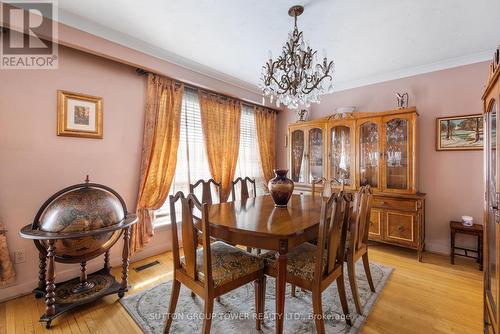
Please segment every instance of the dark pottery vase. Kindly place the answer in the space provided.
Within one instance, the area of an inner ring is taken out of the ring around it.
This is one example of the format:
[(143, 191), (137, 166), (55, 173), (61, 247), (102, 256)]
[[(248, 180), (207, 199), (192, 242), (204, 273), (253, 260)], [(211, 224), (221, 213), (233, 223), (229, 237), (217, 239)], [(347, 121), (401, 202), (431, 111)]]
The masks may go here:
[(275, 171), (276, 177), (269, 181), (268, 186), (272, 198), (274, 202), (276, 207), (286, 207), (289, 200), (292, 195), (294, 188), (294, 182), (286, 177), (288, 170), (276, 169)]

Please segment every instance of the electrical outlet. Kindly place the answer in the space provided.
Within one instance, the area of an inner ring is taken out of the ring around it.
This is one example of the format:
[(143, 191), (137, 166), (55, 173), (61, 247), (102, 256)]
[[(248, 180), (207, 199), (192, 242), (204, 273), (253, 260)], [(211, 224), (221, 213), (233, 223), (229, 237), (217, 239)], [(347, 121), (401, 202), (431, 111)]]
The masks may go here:
[(23, 263), (27, 260), (26, 259), (25, 249), (14, 250), (14, 263), (16, 264)]

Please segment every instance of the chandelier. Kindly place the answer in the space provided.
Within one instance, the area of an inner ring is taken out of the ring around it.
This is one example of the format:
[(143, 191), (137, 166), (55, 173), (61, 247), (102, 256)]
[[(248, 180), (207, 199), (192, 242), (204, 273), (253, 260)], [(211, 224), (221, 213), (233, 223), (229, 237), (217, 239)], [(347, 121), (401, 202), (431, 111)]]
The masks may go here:
[(302, 14), (304, 10), (304, 6), (294, 6), (289, 9), (288, 14), (294, 18), (294, 27), (288, 36), (288, 40), (283, 47), (281, 55), (274, 61), (269, 50), (269, 59), (262, 68), (262, 73), (261, 82), (259, 86), (265, 96), (269, 96), (271, 104), (275, 98), (278, 108), (282, 103), (290, 109), (308, 108), (313, 103), (319, 103), (321, 95), (327, 94), (333, 92), (333, 61), (328, 61), (326, 57), (326, 51), (323, 51), (324, 55), (322, 60), (318, 62), (317, 51), (313, 51), (308, 44), (304, 42), (303, 36), (303, 32), (298, 30), (297, 25), (297, 17)]

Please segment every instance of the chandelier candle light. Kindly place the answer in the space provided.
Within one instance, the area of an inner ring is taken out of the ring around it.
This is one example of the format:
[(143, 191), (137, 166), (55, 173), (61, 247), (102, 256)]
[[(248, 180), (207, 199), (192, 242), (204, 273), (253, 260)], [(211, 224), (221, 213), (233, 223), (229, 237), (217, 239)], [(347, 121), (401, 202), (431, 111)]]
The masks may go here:
[(288, 14), (294, 18), (294, 27), (288, 36), (288, 40), (283, 47), (281, 55), (274, 61), (269, 50), (269, 59), (262, 68), (261, 84), (259, 85), (265, 96), (269, 96), (271, 104), (275, 98), (278, 108), (282, 103), (290, 109), (308, 108), (313, 103), (319, 103), (321, 95), (327, 94), (333, 92), (333, 61), (328, 61), (326, 54), (326, 50), (323, 51), (323, 57), (322, 61), (318, 62), (317, 51), (313, 51), (309, 45), (303, 41), (303, 32), (298, 30), (297, 25), (297, 17), (302, 14), (304, 10), (304, 6), (294, 6), (289, 9)]

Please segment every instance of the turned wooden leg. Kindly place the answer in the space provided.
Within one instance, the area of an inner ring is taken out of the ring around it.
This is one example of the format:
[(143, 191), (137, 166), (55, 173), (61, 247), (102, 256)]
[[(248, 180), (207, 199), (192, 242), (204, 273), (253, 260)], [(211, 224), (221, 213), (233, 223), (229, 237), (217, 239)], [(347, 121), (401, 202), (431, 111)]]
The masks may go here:
[(285, 245), (279, 247), (281, 248), (277, 256), (277, 266), (276, 289), (276, 333), (279, 334), (283, 333), (285, 298), (286, 280), (287, 252), (287, 244), (283, 244)]
[(104, 258), (104, 267), (103, 269), (108, 273), (109, 273), (111, 269), (110, 262), (110, 252), (108, 249), (105, 253)]
[(46, 306), (45, 315), (49, 317), (53, 316), (55, 313), (55, 253), (55, 240), (48, 240), (47, 259), (48, 264), (47, 269), (46, 292)]
[[(38, 286), (38, 290), (43, 291), (47, 290), (46, 289), (46, 267), (47, 263), (46, 254), (42, 252), (39, 252), (39, 277), (38, 275), (39, 281)], [(35, 295), (36, 298), (40, 298), (43, 297), (43, 293), (39, 292), (38, 291)]]
[(80, 283), (84, 283), (87, 282), (86, 264), (86, 261), (82, 261), (80, 264), (81, 266)]
[(124, 295), (125, 291), (127, 291), (128, 287), (128, 275), (129, 259), (129, 255), (130, 233), (130, 227), (129, 227), (125, 229), (123, 238), (124, 242), (122, 256), (122, 274), (121, 278), (122, 278), (120, 291), (118, 295), (121, 299)]

